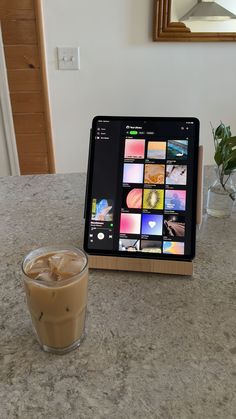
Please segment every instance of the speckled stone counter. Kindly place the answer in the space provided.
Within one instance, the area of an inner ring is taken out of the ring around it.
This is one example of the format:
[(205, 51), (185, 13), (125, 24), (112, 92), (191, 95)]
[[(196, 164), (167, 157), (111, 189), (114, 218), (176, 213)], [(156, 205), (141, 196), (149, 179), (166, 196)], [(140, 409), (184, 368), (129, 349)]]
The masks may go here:
[(120, 272), (91, 271), (90, 276), (87, 326), (88, 336), (80, 348), (64, 356), (45, 354), (39, 347), (33, 335), (22, 286), (20, 265), (22, 258), (30, 249), (52, 243), (67, 243), (82, 246), (85, 175), (74, 174), (0, 178), (0, 283), (1, 287), (0, 326), (0, 419), (70, 418), (89, 419), (147, 419), (231, 419), (236, 418), (236, 218), (235, 211), (231, 219), (225, 220), (204, 217), (198, 236), (197, 255), (194, 265), (194, 278)]

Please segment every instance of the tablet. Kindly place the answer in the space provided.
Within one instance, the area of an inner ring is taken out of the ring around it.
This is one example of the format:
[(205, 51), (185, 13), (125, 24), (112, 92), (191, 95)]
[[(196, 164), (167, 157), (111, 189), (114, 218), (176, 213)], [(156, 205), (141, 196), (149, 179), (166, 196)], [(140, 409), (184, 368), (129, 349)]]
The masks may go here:
[(85, 212), (85, 223), (84, 248), (87, 254), (158, 259), (193, 260), (195, 253), (196, 212), (198, 155), (199, 141), (199, 121), (195, 118), (137, 117), (98, 116), (93, 119), (91, 132)]

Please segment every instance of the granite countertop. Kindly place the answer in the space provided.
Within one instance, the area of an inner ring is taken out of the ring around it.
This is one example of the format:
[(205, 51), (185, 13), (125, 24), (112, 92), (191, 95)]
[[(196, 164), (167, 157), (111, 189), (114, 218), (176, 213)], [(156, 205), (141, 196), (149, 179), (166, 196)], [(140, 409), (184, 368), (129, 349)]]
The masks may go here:
[(164, 275), (90, 270), (87, 329), (89, 334), (80, 348), (66, 355), (61, 356), (44, 353), (39, 347), (33, 334), (22, 287), (20, 263), (24, 255), (33, 248), (48, 244), (70, 243), (78, 246), (82, 246), (85, 176), (79, 174), (12, 177), (0, 179), (0, 283), (1, 287), (0, 322), (0, 419), (27, 418), (134, 419), (209, 419), (236, 418), (236, 299), (236, 214), (225, 220), (204, 217), (201, 228), (198, 233), (197, 256), (194, 263), (194, 278)]

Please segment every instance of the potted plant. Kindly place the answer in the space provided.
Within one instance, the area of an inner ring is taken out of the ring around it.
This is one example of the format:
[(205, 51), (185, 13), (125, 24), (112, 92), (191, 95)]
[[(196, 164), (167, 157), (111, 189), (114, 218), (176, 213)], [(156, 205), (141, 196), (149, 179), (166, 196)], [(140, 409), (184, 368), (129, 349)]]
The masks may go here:
[(219, 126), (215, 129), (212, 125), (212, 131), (215, 149), (214, 159), (216, 164), (215, 173), (216, 171), (216, 179), (212, 185), (208, 188), (207, 213), (213, 216), (220, 217), (226, 217), (230, 216), (234, 205), (235, 197), (235, 191), (232, 174), (236, 169), (236, 136), (232, 136), (231, 133), (230, 126), (227, 126), (221, 122)]

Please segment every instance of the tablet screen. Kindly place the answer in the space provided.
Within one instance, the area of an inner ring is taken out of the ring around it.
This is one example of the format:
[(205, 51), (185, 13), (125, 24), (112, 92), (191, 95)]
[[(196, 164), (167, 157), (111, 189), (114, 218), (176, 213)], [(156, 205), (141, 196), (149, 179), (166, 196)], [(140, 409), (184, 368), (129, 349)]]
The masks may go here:
[(197, 163), (199, 140), (199, 121), (195, 118), (101, 117), (94, 118), (91, 133), (90, 151), (87, 186), (84, 249), (91, 254), (96, 254), (148, 258), (175, 259), (193, 259), (195, 252), (196, 203), (197, 179)]

